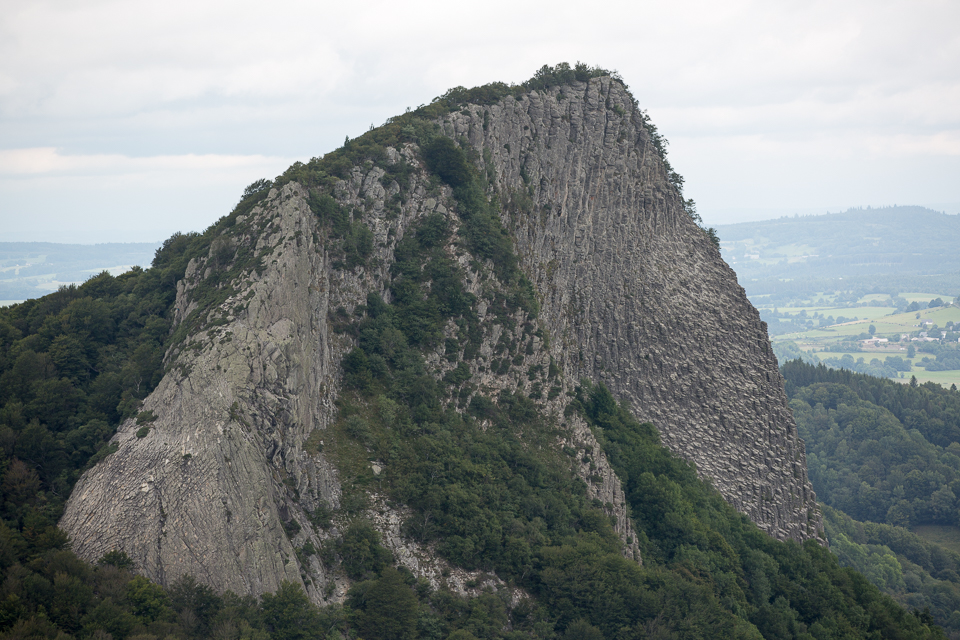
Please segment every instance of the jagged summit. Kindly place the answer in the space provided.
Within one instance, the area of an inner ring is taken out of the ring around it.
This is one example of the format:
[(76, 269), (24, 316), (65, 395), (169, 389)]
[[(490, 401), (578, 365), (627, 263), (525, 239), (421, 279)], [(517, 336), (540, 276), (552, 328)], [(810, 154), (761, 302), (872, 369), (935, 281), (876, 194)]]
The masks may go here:
[[(296, 164), (275, 181), (253, 185), (235, 211), (210, 230), (210, 244), (191, 261), (178, 287), (175, 339), (166, 356), (167, 374), (144, 404), (142, 419), (125, 422), (114, 439), (118, 450), (85, 474), (74, 490), (61, 523), (81, 556), (92, 559), (122, 548), (147, 576), (166, 584), (187, 573), (221, 589), (256, 594), (276, 590), (283, 579), (302, 584), (315, 602), (342, 599), (347, 585), (304, 547), (319, 548), (336, 530), (317, 525), (329, 511), (351, 509), (360, 490), (368, 514), (399, 561), (420, 577), (464, 585), (478, 578), (462, 570), (452, 572), (429, 544), (409, 533), (410, 511), (379, 488), (377, 478), (390, 476), (390, 460), (367, 460), (363, 449), (338, 439), (345, 428), (362, 442), (362, 423), (342, 414), (344, 385), (357, 390), (389, 365), (369, 358), (360, 326), (384, 304), (406, 304), (405, 341), (423, 352), (423, 371), (444, 388), (441, 404), (423, 411), (460, 410), (483, 422), (486, 411), (520, 397), (559, 424), (552, 449), (572, 452), (588, 494), (611, 517), (625, 556), (640, 561), (621, 484), (584, 419), (566, 409), (581, 378), (601, 382), (659, 429), (664, 443), (709, 478), (729, 502), (776, 538), (819, 539), (822, 523), (807, 477), (804, 455), (762, 323), (712, 242), (691, 217), (659, 138), (621, 81), (579, 65), (542, 70), (529, 84), (453, 90), (426, 107), (396, 118), (321, 159)], [(378, 415), (398, 410), (375, 397)]]

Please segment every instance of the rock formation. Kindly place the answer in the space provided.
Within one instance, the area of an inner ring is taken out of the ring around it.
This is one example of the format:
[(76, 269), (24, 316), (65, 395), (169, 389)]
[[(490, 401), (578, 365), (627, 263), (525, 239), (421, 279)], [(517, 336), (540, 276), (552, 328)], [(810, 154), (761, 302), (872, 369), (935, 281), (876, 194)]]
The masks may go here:
[[(79, 555), (93, 561), (112, 549), (124, 550), (146, 576), (166, 584), (187, 573), (217, 588), (252, 594), (274, 591), (284, 579), (302, 584), (315, 602), (342, 598), (346, 586), (313, 556), (299, 557), (295, 548), (333, 534), (310, 526), (311, 514), (324, 505), (336, 508), (342, 496), (337, 470), (321, 450), (325, 431), (335, 418), (343, 355), (354, 346), (351, 337), (332, 330), (337, 314), (351, 315), (371, 291), (386, 293), (396, 245), (415, 221), (434, 211), (458, 219), (451, 189), (431, 180), (414, 143), (387, 148), (387, 162), (413, 165), (403, 202), (396, 199), (401, 187), (373, 162), (355, 166), (332, 189), (333, 196), (373, 233), (373, 254), (364, 267), (344, 268), (321, 236), (308, 189), (294, 180), (273, 189), (256, 207), (222, 225), (208, 255), (194, 258), (178, 288), (176, 320), (184, 335), (167, 353), (168, 374), (144, 404), (140, 420), (127, 420), (114, 438), (117, 450), (84, 475), (73, 492), (61, 524)], [(823, 525), (806, 474), (806, 461), (762, 322), (708, 237), (691, 221), (630, 95), (618, 81), (603, 77), (451, 111), (436, 121), (444, 134), (471, 148), (503, 205), (502, 216), (540, 301), (539, 326), (551, 340), (532, 339), (521, 361), (502, 373), (485, 368), (504, 329), (486, 322), (478, 360), (468, 363), (478, 386), (493, 390), (523, 387), (529, 367), (560, 363), (563, 391), (570, 391), (583, 376), (602, 382), (660, 429), (665, 445), (694, 463), (731, 503), (776, 538), (821, 538)], [(463, 586), (466, 577), (448, 571), (429, 551), (399, 536), (398, 515), (380, 502), (371, 516), (399, 560), (418, 575)], [(593, 468), (581, 468), (592, 496), (605, 503), (624, 542), (624, 554), (639, 560), (619, 481), (599, 452)], [(240, 274), (215, 290), (231, 294), (224, 301), (204, 307), (212, 275), (229, 268)], [(573, 436), (561, 444), (580, 451), (599, 448), (588, 428), (571, 417)], [(468, 289), (478, 294), (481, 284), (470, 258), (451, 247), (467, 274)], [(435, 353), (426, 358), (439, 376), (457, 366)], [(566, 395), (539, 401), (544, 412), (562, 413)]]
[(511, 193), (531, 192), (533, 211), (513, 218), (519, 253), (542, 299), (541, 322), (562, 341), (555, 349), (569, 377), (604, 381), (619, 397), (628, 399), (639, 418), (655, 423), (669, 449), (695, 463), (703, 476), (712, 480), (728, 501), (775, 537), (799, 540), (819, 536), (820, 518), (806, 472), (805, 452), (788, 405), (764, 324), (714, 246), (684, 211), (681, 196), (672, 185), (628, 92), (614, 79), (597, 79), (584, 86), (566, 86), (545, 94), (533, 93), (489, 107), (485, 131), (481, 109), (459, 111), (449, 118), (448, 132), (468, 138), (472, 146), (490, 152), (501, 188)]

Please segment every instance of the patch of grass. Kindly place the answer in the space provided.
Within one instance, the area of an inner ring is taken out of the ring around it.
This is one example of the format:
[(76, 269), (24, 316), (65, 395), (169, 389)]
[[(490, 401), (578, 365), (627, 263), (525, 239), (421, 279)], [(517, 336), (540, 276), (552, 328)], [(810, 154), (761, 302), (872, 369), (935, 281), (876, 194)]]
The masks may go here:
[(158, 415), (157, 417), (152, 410), (150, 410), (141, 412), (137, 415), (136, 422), (137, 425), (142, 425), (151, 423), (158, 419)]
[(960, 528), (952, 526), (932, 525), (923, 525), (913, 527), (911, 531), (925, 540), (932, 543), (936, 544), (956, 553), (960, 554)]
[[(927, 372), (923, 369), (916, 368), (912, 373), (906, 375), (906, 379), (901, 382), (909, 382), (910, 375), (915, 375), (919, 383), (932, 382), (939, 384), (947, 388), (951, 388), (951, 385), (955, 385), (960, 389), (960, 370), (940, 371)], [(919, 360), (919, 357), (914, 360)]]
[(305, 442), (303, 448), (309, 455), (317, 455), (323, 451), (323, 432), (318, 429), (314, 429)]

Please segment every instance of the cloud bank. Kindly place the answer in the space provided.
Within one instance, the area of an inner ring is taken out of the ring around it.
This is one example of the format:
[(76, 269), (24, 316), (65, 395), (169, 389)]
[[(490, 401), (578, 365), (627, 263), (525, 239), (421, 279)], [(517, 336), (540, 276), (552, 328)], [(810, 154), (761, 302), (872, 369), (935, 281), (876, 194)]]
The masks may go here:
[[(265, 5), (253, 2), (104, 0), (82, 2), (11, 0), (0, 22), (0, 239), (14, 232), (41, 240), (48, 229), (81, 222), (90, 233), (125, 228), (124, 233), (171, 233), (187, 220), (197, 230), (228, 212), (246, 183), (279, 174), (290, 162), (323, 154), (405, 108), (425, 103), (452, 86), (523, 81), (543, 64), (578, 60), (618, 70), (670, 143), (671, 159), (706, 218), (721, 211), (960, 201), (955, 176), (960, 165), (960, 4), (942, 1), (765, 2), (741, 0), (720, 3), (695, 0), (550, 4), (493, 0), (479, 5), (429, 1), (340, 3), (287, 0)], [(156, 224), (159, 210), (184, 212)]]

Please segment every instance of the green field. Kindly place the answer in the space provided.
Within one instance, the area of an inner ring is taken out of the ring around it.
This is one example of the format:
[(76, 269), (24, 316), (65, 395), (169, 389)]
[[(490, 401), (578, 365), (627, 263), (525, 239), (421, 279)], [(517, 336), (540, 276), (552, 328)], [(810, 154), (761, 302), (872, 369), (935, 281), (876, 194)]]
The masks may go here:
[[(908, 333), (920, 330), (919, 323), (924, 320), (929, 320), (943, 328), (948, 321), (960, 322), (960, 308), (954, 305), (924, 309), (920, 311), (893, 314), (893, 307), (869, 306), (847, 308), (819, 305), (799, 307), (779, 307), (779, 312), (797, 315), (804, 311), (808, 314), (819, 313), (825, 316), (834, 316), (857, 317), (859, 320), (776, 337), (776, 339), (786, 339), (798, 341), (816, 340), (829, 342), (842, 337), (855, 336), (867, 331), (870, 324), (875, 325), (877, 334), (882, 335), (893, 333)], [(940, 296), (932, 294), (905, 294), (916, 296), (927, 296), (926, 301)], [(772, 308), (760, 303), (759, 308)], [(876, 298), (875, 294), (866, 298)]]
[(939, 545), (947, 549), (956, 553), (960, 553), (960, 528), (950, 526), (932, 525), (924, 525), (911, 528), (912, 532), (925, 540)]
[(932, 382), (939, 384), (945, 387), (949, 387), (954, 384), (960, 389), (960, 370), (942, 371), (927, 372), (923, 369), (917, 369), (909, 373), (907, 379), (911, 375), (915, 375), (919, 383)]
[(797, 343), (802, 350), (814, 353), (822, 360), (835, 357), (839, 359), (848, 354), (855, 359), (864, 358), (865, 362), (870, 362), (872, 358), (877, 358), (882, 362), (887, 356), (899, 356), (910, 362), (914, 369), (909, 372), (902, 372), (904, 376), (896, 381), (908, 383), (913, 375), (917, 378), (918, 384), (930, 381), (948, 387), (955, 383), (960, 388), (960, 370), (940, 371), (934, 371), (928, 372), (917, 365), (924, 356), (930, 357), (930, 354), (919, 353), (912, 359), (906, 357), (906, 347), (886, 350), (873, 350), (857, 352), (836, 352), (814, 351), (810, 349), (803, 343)]
[[(787, 307), (779, 307), (778, 310), (783, 313), (798, 314), (803, 311), (806, 311), (808, 315), (814, 313), (820, 313), (826, 315), (842, 315), (848, 317), (856, 317), (861, 318), (873, 316), (879, 317), (884, 314), (888, 314), (894, 309), (885, 306), (869, 307), (870, 306), (850, 308), (837, 307), (828, 303), (807, 306)], [(765, 308), (774, 308), (769, 306)]]
[[(839, 342), (856, 340), (863, 334), (869, 333), (870, 324), (875, 326), (875, 336), (888, 338), (891, 342), (873, 347), (865, 347), (860, 351), (847, 353), (855, 359), (862, 358), (868, 363), (875, 357), (882, 362), (889, 356), (898, 356), (910, 361), (914, 370), (905, 373), (901, 381), (906, 382), (914, 375), (920, 383), (931, 381), (948, 387), (953, 384), (960, 386), (960, 370), (928, 372), (918, 366), (923, 357), (932, 357), (931, 354), (918, 351), (913, 359), (906, 358), (908, 343), (900, 342), (900, 335), (922, 331), (921, 322), (929, 320), (943, 330), (948, 320), (960, 324), (960, 308), (954, 304), (897, 314), (891, 306), (830, 306), (827, 296), (815, 295), (802, 306), (778, 307), (777, 311), (795, 318), (805, 311), (808, 319), (816, 314), (826, 317), (857, 317), (857, 320), (791, 333), (774, 336), (770, 339), (776, 343), (787, 341), (792, 342), (802, 351), (815, 354), (822, 360), (843, 357), (846, 353), (826, 350)], [(911, 302), (928, 302), (939, 297), (948, 303), (953, 299), (949, 296), (935, 293), (911, 292), (900, 295)], [(870, 294), (858, 299), (858, 304), (883, 302), (890, 299), (889, 294)], [(773, 305), (765, 304), (763, 298), (756, 299), (759, 309), (774, 309)]]

